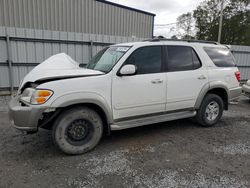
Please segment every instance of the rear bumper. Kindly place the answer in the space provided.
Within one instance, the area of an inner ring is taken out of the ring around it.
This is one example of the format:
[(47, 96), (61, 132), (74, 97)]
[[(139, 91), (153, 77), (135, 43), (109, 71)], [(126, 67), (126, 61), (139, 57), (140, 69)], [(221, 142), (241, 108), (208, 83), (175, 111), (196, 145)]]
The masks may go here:
[(246, 97), (250, 97), (250, 86), (245, 84), (245, 85), (242, 86), (243, 90), (243, 95), (248, 96)]
[(24, 131), (37, 131), (38, 129), (38, 122), (41, 117), (42, 117), (42, 113), (43, 113), (45, 109), (44, 108), (40, 108), (27, 106), (21, 106), (18, 97), (14, 97), (9, 103), (9, 116), (11, 124), (17, 129)]
[(229, 101), (232, 101), (239, 98), (241, 96), (242, 92), (242, 87), (239, 86), (239, 87), (229, 89)]

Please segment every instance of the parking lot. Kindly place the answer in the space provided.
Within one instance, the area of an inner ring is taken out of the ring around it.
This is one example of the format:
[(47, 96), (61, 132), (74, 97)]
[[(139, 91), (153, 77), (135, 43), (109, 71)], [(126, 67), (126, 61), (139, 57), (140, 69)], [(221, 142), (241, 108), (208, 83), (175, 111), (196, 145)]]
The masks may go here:
[(75, 156), (69, 156), (62, 153), (54, 146), (51, 137), (50, 132), (44, 131), (31, 135), (24, 135), (13, 128), (9, 124), (7, 112), (0, 112), (0, 187), (250, 187), (250, 104), (247, 98), (242, 97), (239, 104), (230, 104), (230, 110), (224, 113), (224, 117), (215, 127), (207, 128), (200, 127), (190, 120), (182, 120), (158, 124), (116, 132), (112, 132), (111, 136), (103, 138), (99, 145), (92, 151), (86, 154)]

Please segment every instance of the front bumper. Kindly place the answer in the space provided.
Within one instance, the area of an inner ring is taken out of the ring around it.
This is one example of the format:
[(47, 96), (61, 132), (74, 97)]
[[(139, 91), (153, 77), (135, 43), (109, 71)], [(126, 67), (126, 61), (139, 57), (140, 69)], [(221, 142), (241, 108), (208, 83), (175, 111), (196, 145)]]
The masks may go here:
[(235, 88), (229, 89), (229, 101), (232, 101), (239, 98), (241, 96), (242, 92), (242, 86), (241, 88), (240, 86)]
[(38, 122), (41, 117), (42, 117), (42, 113), (44, 112), (45, 108), (37, 107), (26, 106), (22, 106), (20, 102), (18, 97), (15, 97), (14, 99), (13, 97), (9, 103), (9, 117), (12, 125), (17, 129), (24, 131), (30, 132), (37, 131), (38, 129)]
[(243, 90), (243, 95), (248, 96), (246, 97), (250, 97), (250, 85), (243, 84), (245, 85), (242, 86)]

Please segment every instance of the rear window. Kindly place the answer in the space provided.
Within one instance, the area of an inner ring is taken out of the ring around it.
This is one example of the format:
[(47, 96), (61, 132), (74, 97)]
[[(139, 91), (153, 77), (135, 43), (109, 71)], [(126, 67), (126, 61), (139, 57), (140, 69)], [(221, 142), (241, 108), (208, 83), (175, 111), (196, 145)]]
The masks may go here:
[(205, 47), (204, 48), (205, 52), (206, 52), (215, 65), (219, 67), (234, 67), (236, 66), (234, 57), (233, 56), (229, 49), (223, 48)]
[(168, 71), (182, 71), (198, 69), (200, 66), (201, 68), (201, 64), (199, 60), (199, 59), (194, 51), (191, 47), (183, 46), (167, 46), (168, 62), (167, 60)]

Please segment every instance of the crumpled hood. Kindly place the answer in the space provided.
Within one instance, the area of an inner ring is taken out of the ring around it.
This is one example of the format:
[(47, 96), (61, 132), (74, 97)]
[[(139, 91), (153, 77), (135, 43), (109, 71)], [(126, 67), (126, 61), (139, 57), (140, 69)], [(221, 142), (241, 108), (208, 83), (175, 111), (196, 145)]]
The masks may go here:
[(79, 68), (79, 63), (73, 60), (71, 57), (64, 53), (60, 53), (50, 57), (30, 71), (24, 78), (20, 87), (22, 87), (25, 83), (29, 82), (44, 81), (42, 80), (61, 79), (71, 77), (87, 76), (104, 74), (105, 73), (95, 70), (88, 69), (80, 67)]

